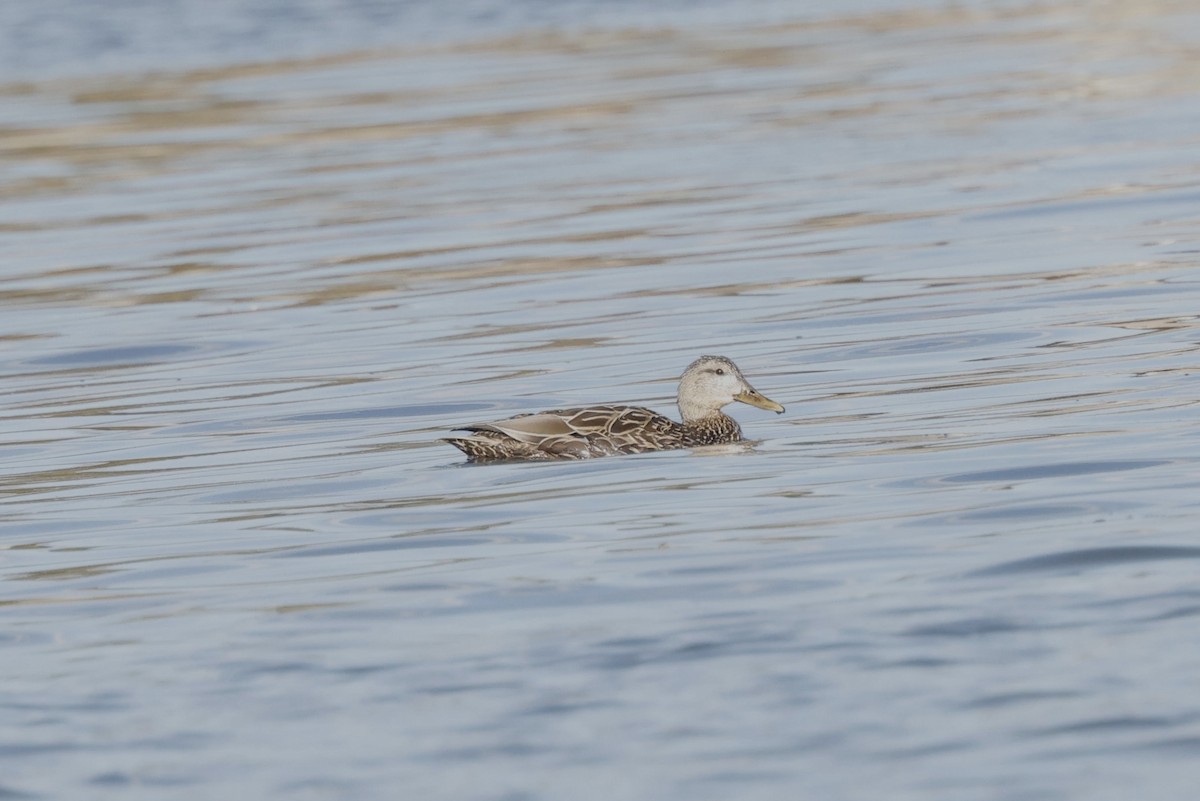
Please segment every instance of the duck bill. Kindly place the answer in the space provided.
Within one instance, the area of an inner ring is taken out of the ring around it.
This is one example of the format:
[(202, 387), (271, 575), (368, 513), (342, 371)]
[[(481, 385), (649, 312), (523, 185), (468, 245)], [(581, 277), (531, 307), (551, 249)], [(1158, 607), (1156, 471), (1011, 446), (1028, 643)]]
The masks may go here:
[(740, 392), (734, 396), (735, 400), (755, 407), (779, 413), (783, 413), (785, 409), (783, 406), (771, 400), (752, 388)]

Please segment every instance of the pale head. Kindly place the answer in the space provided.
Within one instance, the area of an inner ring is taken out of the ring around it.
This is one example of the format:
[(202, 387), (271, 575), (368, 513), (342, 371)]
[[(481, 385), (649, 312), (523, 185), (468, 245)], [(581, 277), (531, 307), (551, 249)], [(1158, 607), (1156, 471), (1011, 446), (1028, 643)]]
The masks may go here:
[(717, 356), (702, 356), (687, 367), (680, 380), (678, 395), (678, 405), (684, 423), (701, 419), (717, 412), (726, 405), (736, 401), (779, 413), (784, 412), (784, 407), (762, 395), (750, 385), (736, 365), (728, 358)]

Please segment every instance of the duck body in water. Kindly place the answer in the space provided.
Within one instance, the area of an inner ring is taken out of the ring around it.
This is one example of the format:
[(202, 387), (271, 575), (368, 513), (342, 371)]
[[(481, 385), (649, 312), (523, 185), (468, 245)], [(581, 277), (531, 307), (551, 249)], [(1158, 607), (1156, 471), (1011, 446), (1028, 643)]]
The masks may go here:
[(722, 356), (703, 356), (687, 367), (680, 380), (677, 400), (682, 423), (643, 407), (622, 405), (603, 405), (556, 410), (520, 415), (496, 422), (472, 424), (456, 430), (471, 432), (468, 436), (447, 438), (442, 440), (462, 450), (473, 461), (576, 459), (693, 447), (742, 441), (740, 425), (721, 410), (735, 401), (779, 413), (785, 408), (755, 390), (732, 361)]

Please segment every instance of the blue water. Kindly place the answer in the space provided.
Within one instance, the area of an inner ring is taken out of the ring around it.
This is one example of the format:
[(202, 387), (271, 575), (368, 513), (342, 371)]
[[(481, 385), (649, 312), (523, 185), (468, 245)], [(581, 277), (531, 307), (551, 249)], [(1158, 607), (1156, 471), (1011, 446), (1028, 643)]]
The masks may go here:
[[(854, 19), (869, 26), (879, 19), (898, 21), (909, 15), (935, 15), (948, 6), (941, 0), (866, 0), (795, 3), (782, 0), (662, 0), (653, 4), (624, 0), (459, 0), (449, 3), (434, 0), (160, 0), (54, 0), (50, 2), (16, 2), (0, 5), (0, 80), (23, 80), (155, 72), (336, 56), (348, 52), (454, 44), (525, 35), (578, 35), (601, 31), (662, 30), (717, 30), (753, 26), (809, 26), (826, 29), (829, 19)], [(961, 0), (951, 7), (961, 12), (986, 13), (1023, 7), (1019, 2)]]
[[(448, 3), (431, 0), (214, 0), (205, 3), (192, 0), (56, 0), (52, 2), (16, 2), (0, 5), (0, 77), (35, 79), (49, 76), (176, 69), (326, 56), (352, 50), (466, 41), (537, 31), (579, 32), (585, 30), (737, 24), (769, 24), (823, 16), (846, 8), (835, 3), (801, 5), (773, 0), (743, 0), (737, 4), (715, 0), (667, 0), (649, 5), (628, 0), (517, 0), (458, 0)], [(869, 11), (909, 5), (891, 0), (872, 0), (856, 4)]]
[[(1190, 799), (1200, 712), (1192, 697), (1198, 591), (1196, 378), (1199, 313), (1194, 15), (1172, 6), (888, 4), (674, 4), (647, 15), (632, 4), (402, 5), (336, 4), (8, 5), (0, 30), (4, 84), (0, 134), (0, 798), (873, 799), (932, 801)], [(724, 353), (788, 413), (736, 408), (749, 445), (562, 463), (473, 466), (437, 439), (461, 423), (589, 402), (632, 402), (672, 412), (677, 374), (700, 353)]]

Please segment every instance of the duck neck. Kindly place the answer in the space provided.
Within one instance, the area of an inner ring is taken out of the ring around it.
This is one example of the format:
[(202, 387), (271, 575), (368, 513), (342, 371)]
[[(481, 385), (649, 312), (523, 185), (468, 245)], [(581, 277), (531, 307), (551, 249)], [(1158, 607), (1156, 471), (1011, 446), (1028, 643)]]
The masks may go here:
[(683, 425), (690, 425), (712, 417), (722, 418), (727, 416), (719, 409), (706, 404), (698, 404), (684, 397), (680, 397), (677, 402)]
[(684, 416), (684, 421), (682, 425), (685, 440), (688, 445), (699, 445), (716, 444), (740, 441), (742, 437), (740, 427), (737, 422), (719, 410), (710, 410), (699, 418)]

